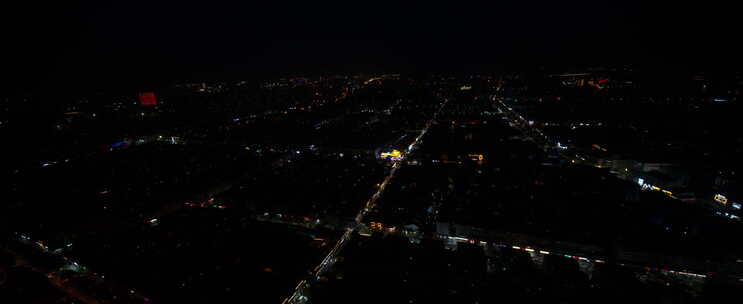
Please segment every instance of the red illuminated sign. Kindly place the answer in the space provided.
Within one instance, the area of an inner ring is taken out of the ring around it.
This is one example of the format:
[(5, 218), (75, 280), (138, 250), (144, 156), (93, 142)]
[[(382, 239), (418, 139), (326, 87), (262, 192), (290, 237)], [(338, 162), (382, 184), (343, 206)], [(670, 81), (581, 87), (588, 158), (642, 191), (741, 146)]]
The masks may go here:
[(146, 106), (150, 106), (157, 105), (157, 101), (154, 93), (152, 92), (148, 92), (144, 93), (139, 93), (138, 96), (141, 105)]

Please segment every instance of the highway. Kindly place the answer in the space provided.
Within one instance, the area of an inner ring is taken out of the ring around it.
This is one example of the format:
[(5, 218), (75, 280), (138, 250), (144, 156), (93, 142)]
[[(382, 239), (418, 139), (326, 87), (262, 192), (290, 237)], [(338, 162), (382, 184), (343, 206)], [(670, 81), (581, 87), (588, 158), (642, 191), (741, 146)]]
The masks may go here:
[(369, 211), (373, 209), (377, 201), (386, 188), (386, 186), (395, 175), (410, 153), (416, 149), (419, 143), (448, 101), (448, 98), (444, 100), (411, 144), (407, 148), (399, 159), (393, 160), (390, 172), (386, 177), (377, 190), (364, 206), (357, 214), (353, 227), (348, 227), (344, 233), (320, 264), (313, 269), (313, 277), (301, 280), (296, 286), (292, 295), (284, 300), (282, 304), (301, 304), (306, 303), (309, 299), (305, 294), (305, 290), (310, 287), (311, 282), (318, 279), (330, 269), (337, 259), (339, 253), (352, 237), (357, 228)]

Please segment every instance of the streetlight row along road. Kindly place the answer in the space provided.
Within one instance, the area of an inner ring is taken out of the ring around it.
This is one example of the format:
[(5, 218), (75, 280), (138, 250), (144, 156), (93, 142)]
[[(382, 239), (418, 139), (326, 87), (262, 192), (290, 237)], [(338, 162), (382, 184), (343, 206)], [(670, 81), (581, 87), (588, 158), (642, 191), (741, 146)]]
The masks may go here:
[[(445, 97), (440, 106), (434, 113), (432, 117), (425, 125), (413, 142), (407, 148), (399, 159), (393, 161), (392, 168), (389, 174), (380, 185), (378, 189), (370, 199), (366, 203), (364, 207), (360, 210), (355, 218), (355, 222), (352, 227), (347, 228), (343, 235), (328, 254), (319, 265), (314, 268), (312, 280), (316, 280), (330, 268), (336, 260), (338, 254), (351, 238), (366, 214), (374, 208), (376, 202), (383, 192), (388, 184), (407, 157), (418, 145), (430, 126), (435, 120), (448, 101)], [(304, 290), (309, 287), (311, 282), (307, 279), (303, 279), (296, 286), (292, 295), (284, 300), (281, 304), (291, 304), (304, 303), (309, 299), (304, 294)]]

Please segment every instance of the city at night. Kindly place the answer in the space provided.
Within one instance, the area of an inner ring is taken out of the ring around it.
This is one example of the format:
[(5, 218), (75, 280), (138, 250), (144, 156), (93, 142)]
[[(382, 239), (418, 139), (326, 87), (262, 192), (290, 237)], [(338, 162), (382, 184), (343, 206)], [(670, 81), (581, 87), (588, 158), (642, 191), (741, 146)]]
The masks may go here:
[(486, 3), (285, 2), (281, 3), (151, 2), (18, 4), (3, 11), (3, 48), (0, 91), (0, 135), (4, 139), (0, 189), (0, 304), (80, 304), (273, 303), (277, 304), (368, 303), (734, 303), (743, 300), (743, 183), (743, 135), (738, 124), (743, 114), (743, 60), (737, 40), (741, 29), (736, 8), (712, 3), (646, 3), (635, 0), (602, 2), (493, 1)]

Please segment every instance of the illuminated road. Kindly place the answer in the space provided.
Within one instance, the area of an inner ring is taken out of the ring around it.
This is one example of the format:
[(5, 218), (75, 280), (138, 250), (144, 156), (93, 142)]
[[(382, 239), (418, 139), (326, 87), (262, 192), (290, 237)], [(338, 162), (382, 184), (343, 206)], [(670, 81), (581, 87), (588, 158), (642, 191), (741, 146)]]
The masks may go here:
[[(514, 243), (496, 242), (488, 242), (481, 240), (477, 240), (456, 236), (438, 235), (433, 239), (442, 240), (450, 240), (459, 243), (477, 244), (481, 246), (492, 246), (504, 248), (510, 248), (514, 250), (524, 251), (532, 256), (539, 255), (545, 256), (548, 255), (556, 255), (582, 262), (592, 264), (604, 264), (608, 260), (604, 257), (600, 257), (583, 254), (570, 253), (569, 251), (559, 248), (549, 248), (543, 247), (539, 248), (532, 246), (524, 246), (523, 243), (518, 245)], [(671, 275), (680, 276), (689, 279), (703, 280), (707, 275), (700, 273), (696, 273), (685, 270), (673, 270), (661, 267), (653, 266), (643, 266), (629, 261), (625, 261), (631, 264), (626, 264), (619, 260), (619, 265), (649, 271), (660, 272)]]
[[(528, 120), (508, 106), (499, 98), (491, 99), (496, 102), (496, 105), (511, 121), (520, 123), (523, 127), (519, 130), (533, 139), (537, 145), (542, 144), (545, 148), (549, 147), (565, 151), (566, 147), (561, 147), (559, 143), (554, 143), (541, 132), (538, 128), (529, 126)], [(573, 153), (560, 152), (560, 156), (574, 163), (578, 162), (594, 166), (597, 162), (595, 160), (587, 159)], [(673, 271), (660, 269), (664, 272), (669, 272), (691, 277), (703, 278), (707, 275), (688, 272), (684, 270)], [(632, 264), (636, 267), (641, 267), (645, 269), (649, 269), (660, 270), (656, 267), (640, 266), (644, 263), (633, 258), (628, 258), (624, 261)], [(671, 198), (678, 200), (670, 191), (655, 186), (647, 187), (654, 191), (659, 191)], [(682, 269), (686, 269), (685, 265), (678, 264), (673, 266)], [(626, 177), (615, 173), (614, 176), (626, 180)], [(743, 274), (738, 274), (736, 277), (743, 280)]]
[(370, 199), (366, 203), (364, 207), (357, 214), (353, 227), (348, 227), (342, 236), (321, 263), (313, 269), (313, 278), (301, 280), (295, 288), (293, 294), (281, 303), (286, 304), (306, 303), (308, 298), (305, 294), (305, 290), (310, 287), (311, 280), (317, 280), (334, 264), (337, 259), (338, 254), (351, 238), (366, 214), (373, 209), (377, 201), (385, 189), (390, 180), (394, 177), (397, 171), (410, 153), (415, 149), (428, 130), (430, 126), (449, 100), (445, 99), (434, 113), (431, 119), (428, 121), (415, 139), (402, 154), (400, 158), (393, 161), (391, 170), (389, 174), (380, 185), (380, 186)]
[[(545, 151), (550, 148), (560, 151), (559, 155), (572, 163), (578, 163), (602, 168), (599, 164), (600, 162), (595, 159), (589, 159), (573, 152), (568, 152), (566, 146), (561, 146), (559, 142), (554, 142), (546, 136), (538, 128), (529, 125), (528, 120), (508, 106), (499, 98), (493, 98), (500, 111), (502, 112), (510, 119), (514, 122), (520, 122), (521, 126), (530, 126), (521, 128), (520, 130), (530, 137), (536, 144), (541, 145)], [(641, 184), (643, 190), (647, 189), (660, 192), (673, 199), (678, 199), (672, 192), (657, 185)], [(615, 177), (633, 182), (638, 182), (638, 179), (629, 178), (629, 168), (624, 168), (624, 174), (615, 172), (612, 172)], [(632, 176), (637, 177), (640, 173), (632, 169)], [(647, 180), (646, 176), (641, 176), (642, 180)]]

